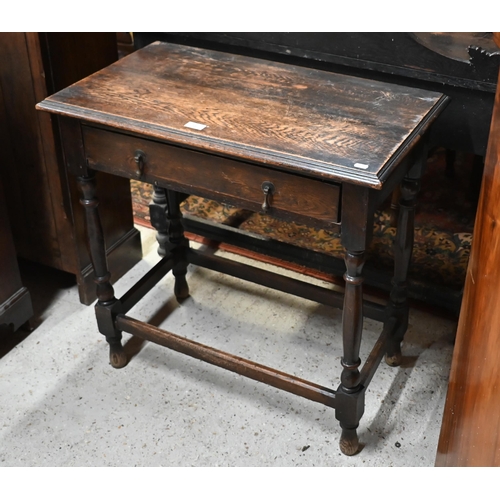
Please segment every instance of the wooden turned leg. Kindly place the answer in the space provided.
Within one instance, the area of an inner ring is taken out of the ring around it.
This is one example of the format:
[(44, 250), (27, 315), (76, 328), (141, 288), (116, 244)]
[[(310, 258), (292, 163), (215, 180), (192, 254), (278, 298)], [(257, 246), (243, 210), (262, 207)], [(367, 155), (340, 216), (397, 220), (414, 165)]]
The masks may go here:
[(399, 215), (396, 236), (394, 244), (394, 274), (390, 299), (391, 316), (396, 318), (396, 326), (391, 337), (388, 341), (385, 362), (391, 366), (399, 366), (402, 360), (401, 345), (408, 326), (409, 307), (407, 297), (407, 279), (414, 241), (414, 224), (415, 202), (420, 186), (420, 179), (407, 176), (402, 183)]
[(182, 301), (189, 296), (189, 288), (186, 279), (187, 267), (186, 250), (189, 244), (184, 235), (184, 231), (182, 223), (182, 214), (180, 210), (180, 198), (179, 193), (159, 187), (155, 185), (153, 198), (150, 204), (150, 216), (152, 225), (157, 231), (157, 240), (159, 245), (158, 252), (161, 256), (165, 256), (171, 253), (174, 259), (173, 274), (175, 278), (174, 293), (178, 301)]
[(167, 255), (168, 251), (167, 249), (168, 239), (167, 201), (166, 190), (155, 185), (154, 187), (153, 197), (149, 205), (150, 219), (152, 225), (157, 231), (156, 237), (158, 244), (158, 254), (163, 257)]
[(115, 328), (113, 309), (118, 302), (114, 295), (114, 290), (110, 282), (110, 274), (107, 267), (106, 252), (103, 232), (98, 210), (99, 203), (96, 194), (95, 174), (93, 172), (86, 176), (78, 177), (78, 184), (82, 194), (80, 202), (85, 209), (87, 237), (90, 255), (94, 270), (94, 280), (96, 284), (96, 293), (98, 300), (95, 308), (99, 331), (105, 336), (110, 348), (110, 362), (113, 367), (120, 368), (127, 364), (127, 359), (121, 343), (122, 333)]
[(358, 387), (359, 371), (358, 369), (360, 365), (359, 353), (362, 334), (363, 322), (362, 270), (365, 259), (364, 252), (351, 252), (347, 251), (345, 259), (346, 267), (346, 273), (344, 274), (345, 286), (345, 290), (343, 314), (343, 355), (341, 363), (343, 368), (341, 379), (341, 386), (345, 392), (351, 393), (356, 391)]
[(359, 356), (363, 324), (362, 271), (365, 259), (364, 251), (352, 251), (347, 250), (345, 260), (346, 265), (345, 282), (345, 292), (343, 314), (343, 349), (341, 382), (338, 392), (336, 417), (339, 421), (342, 431), (339, 445), (342, 452), (347, 455), (353, 455), (358, 451), (359, 443), (356, 429), (364, 409), (364, 401), (360, 404), (363, 389), (359, 384), (359, 367), (361, 363)]

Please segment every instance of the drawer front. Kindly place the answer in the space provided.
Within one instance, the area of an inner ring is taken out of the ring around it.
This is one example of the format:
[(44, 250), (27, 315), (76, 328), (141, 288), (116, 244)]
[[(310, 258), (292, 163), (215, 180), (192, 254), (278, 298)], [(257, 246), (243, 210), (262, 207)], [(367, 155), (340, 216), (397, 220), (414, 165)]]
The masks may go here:
[[(137, 179), (186, 193), (206, 197), (260, 213), (266, 197), (263, 186), (271, 184), (271, 192), (267, 195), (268, 214), (280, 218), (332, 229), (338, 226), (339, 221), (338, 212), (340, 193), (339, 185), (327, 183), (267, 168), (141, 138), (90, 127), (83, 127), (85, 149), (90, 168), (133, 179)], [(142, 174), (138, 174), (139, 165), (135, 158), (139, 151), (142, 156)]]

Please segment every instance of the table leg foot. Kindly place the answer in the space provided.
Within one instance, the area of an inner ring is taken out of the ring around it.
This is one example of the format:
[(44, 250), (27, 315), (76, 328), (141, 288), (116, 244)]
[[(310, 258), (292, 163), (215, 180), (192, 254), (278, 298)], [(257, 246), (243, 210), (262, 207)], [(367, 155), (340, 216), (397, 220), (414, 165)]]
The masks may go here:
[(111, 366), (118, 369), (126, 366), (128, 362), (128, 359), (125, 352), (120, 340), (114, 340), (107, 339), (109, 346), (109, 358)]
[(175, 280), (174, 289), (174, 293), (178, 302), (181, 302), (189, 297), (190, 293), (188, 284), (185, 276), (176, 276)]
[(365, 400), (365, 389), (361, 388), (354, 392), (345, 392), (344, 388), (340, 386), (336, 393), (335, 400), (335, 415), (339, 423), (342, 430), (339, 445), (341, 452), (346, 455), (350, 456), (356, 454), (360, 449), (357, 429), (361, 418), (364, 412)]
[(402, 361), (402, 357), (401, 348), (399, 348), (399, 350), (390, 355), (387, 353), (385, 356), (385, 360), (386, 364), (392, 367), (396, 367), (400, 366)]
[(391, 333), (391, 337), (387, 340), (385, 359), (386, 364), (392, 367), (400, 366), (402, 362), (402, 351), (401, 346), (404, 339), (404, 336), (408, 328), (408, 313), (409, 313), (407, 304), (402, 307), (394, 307), (393, 312), (392, 320), (395, 321), (395, 328)]
[(359, 450), (359, 441), (356, 429), (344, 429), (343, 427), (339, 443), (340, 450), (344, 455), (351, 456), (355, 455)]

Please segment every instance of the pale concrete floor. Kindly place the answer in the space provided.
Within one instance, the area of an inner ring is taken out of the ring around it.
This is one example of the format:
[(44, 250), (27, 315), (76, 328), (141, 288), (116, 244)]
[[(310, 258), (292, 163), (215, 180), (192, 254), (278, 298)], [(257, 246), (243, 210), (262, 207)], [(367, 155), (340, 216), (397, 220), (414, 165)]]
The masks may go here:
[[(142, 343), (126, 334), (127, 351), (134, 355), (127, 367), (118, 371), (109, 366), (107, 344), (96, 328), (93, 308), (79, 304), (76, 288), (64, 274), (38, 268), (36, 277), (25, 272), (25, 284), (30, 288), (36, 308), (35, 330), (28, 335), (22, 332), (0, 338), (0, 410), (2, 417), (0, 432), (0, 466), (433, 466), (449, 374), (456, 321), (413, 309), (404, 348), (405, 362), (399, 369), (381, 364), (367, 392), (365, 412), (358, 431), (364, 449), (354, 457), (343, 456), (338, 449), (339, 427), (331, 409), (149, 343)], [(166, 277), (130, 314), (193, 339), (333, 388), (338, 385), (340, 370), (340, 311), (191, 266), (188, 276), (192, 296), (180, 306), (172, 298), (172, 277)], [(141, 228), (145, 258), (114, 286), (118, 297), (158, 260), (153, 231)], [(362, 352), (364, 360), (379, 332), (380, 323), (366, 320)]]

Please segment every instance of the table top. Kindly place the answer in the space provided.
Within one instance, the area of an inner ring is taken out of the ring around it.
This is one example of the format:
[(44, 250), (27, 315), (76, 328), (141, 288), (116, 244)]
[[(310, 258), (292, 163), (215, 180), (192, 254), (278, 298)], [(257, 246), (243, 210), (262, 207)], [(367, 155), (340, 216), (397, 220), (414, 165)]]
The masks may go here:
[(48, 98), (38, 105), (38, 109), (75, 118), (126, 133), (138, 134), (177, 145), (334, 182), (349, 181), (380, 189), (384, 181), (408, 151), (425, 132), (446, 103), (447, 97), (434, 92), (221, 52), (185, 46), (156, 42), (126, 57)]

